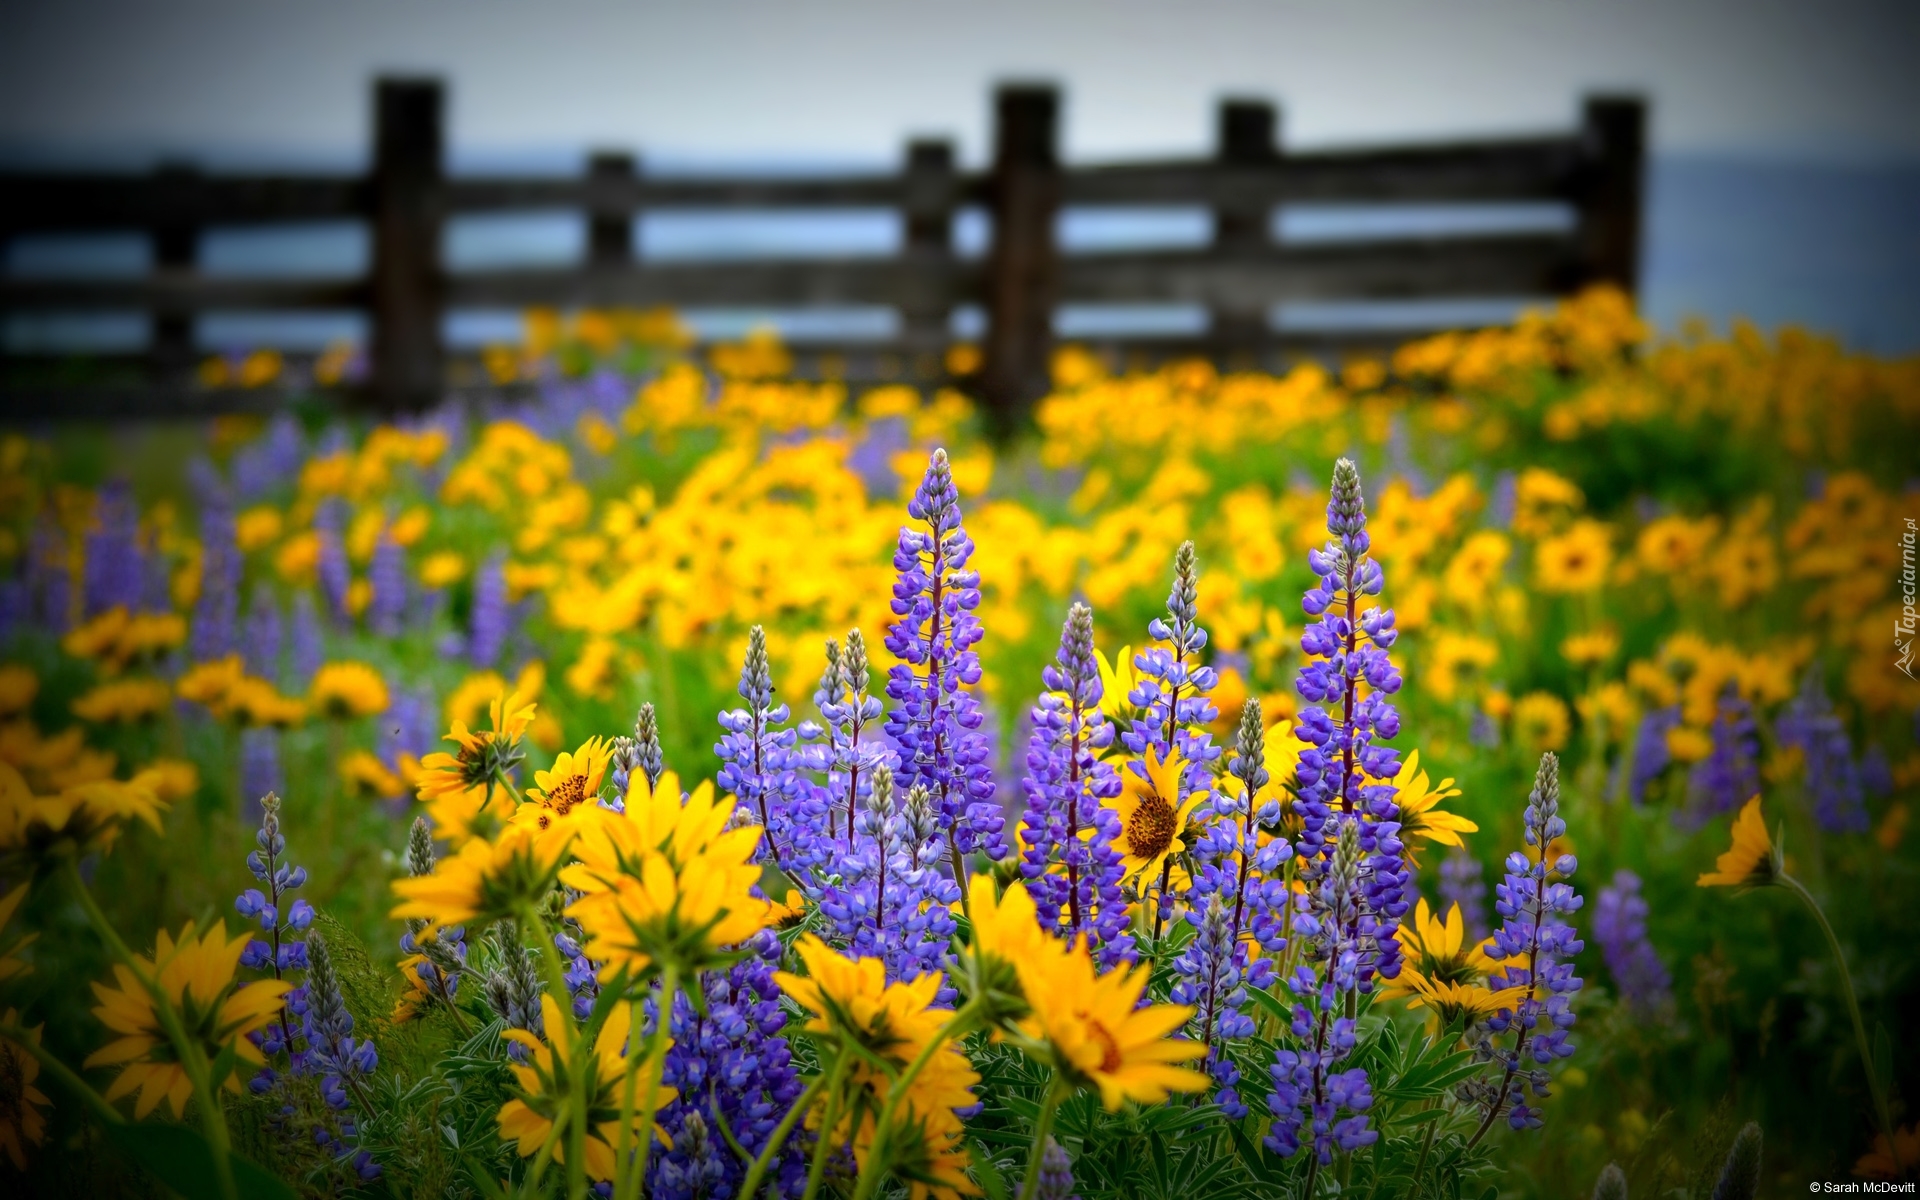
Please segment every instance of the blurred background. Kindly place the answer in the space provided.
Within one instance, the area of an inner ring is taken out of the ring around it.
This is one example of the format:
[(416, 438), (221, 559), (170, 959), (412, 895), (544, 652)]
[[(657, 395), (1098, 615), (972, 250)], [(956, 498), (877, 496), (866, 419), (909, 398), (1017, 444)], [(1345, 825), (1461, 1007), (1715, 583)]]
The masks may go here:
[[(370, 79), (385, 72), (437, 76), (448, 83), (447, 153), (451, 171), (575, 173), (591, 149), (632, 150), (648, 172), (894, 170), (910, 136), (953, 138), (964, 170), (990, 155), (992, 86), (1008, 79), (1049, 80), (1062, 86), (1061, 149), (1067, 164), (1209, 153), (1215, 104), (1226, 95), (1275, 100), (1288, 150), (1552, 131), (1573, 125), (1583, 93), (1638, 92), (1650, 100), (1650, 146), (1640, 287), (1642, 310), (1668, 330), (1688, 316), (1810, 326), (1878, 354), (1920, 349), (1920, 82), (1910, 64), (1920, 37), (1920, 9), (1910, 3), (1695, 0), (1296, 3), (1214, 0), (1177, 5), (1083, 0), (947, 5), (850, 0), (800, 4), (731, 0), (694, 6), (592, 2), (259, 4), (242, 0), (10, 2), (0, 12), (0, 169), (145, 169), (163, 160), (189, 160), (208, 170), (362, 170), (370, 152)], [(646, 215), (636, 233), (642, 260), (742, 254), (890, 254), (902, 235), (893, 212), (848, 213)], [(350, 275), (365, 272), (369, 238), (359, 224), (207, 232), (198, 261), (203, 272)], [(458, 217), (446, 232), (450, 269), (568, 263), (585, 253), (584, 216)], [(4, 270), (17, 279), (142, 273), (151, 255), (141, 235), (28, 235), (9, 240)], [(345, 313), (202, 315), (193, 336), (206, 351), (272, 343), (306, 349), (365, 336), (364, 318)], [(4, 343), (13, 352), (138, 349), (148, 325), (138, 313), (14, 313)], [(1207, 238), (1207, 213), (1175, 209), (1062, 215), (1062, 247), (1178, 244)], [(695, 332), (720, 338), (769, 320), (791, 338), (862, 336), (874, 313), (689, 312)], [(1149, 312), (1068, 315), (1062, 335), (1182, 328), (1192, 314)], [(1504, 319), (1517, 302), (1490, 297), (1443, 310), (1373, 314), (1387, 325)], [(516, 312), (455, 313), (449, 343), (471, 345), (518, 336)], [(986, 233), (963, 212), (954, 234), (960, 253), (977, 252)], [(1365, 216), (1312, 216), (1330, 229)]]

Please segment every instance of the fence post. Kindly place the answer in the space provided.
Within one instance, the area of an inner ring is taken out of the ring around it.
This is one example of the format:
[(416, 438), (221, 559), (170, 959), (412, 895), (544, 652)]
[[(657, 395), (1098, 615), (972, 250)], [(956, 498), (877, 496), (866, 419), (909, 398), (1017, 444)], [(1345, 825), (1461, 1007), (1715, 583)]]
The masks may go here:
[(597, 152), (590, 157), (588, 167), (589, 220), (588, 229), (588, 262), (594, 266), (616, 266), (630, 263), (634, 257), (633, 212), (628, 185), (637, 173), (634, 155), (622, 152)]
[(1587, 168), (1578, 200), (1585, 283), (1611, 283), (1633, 297), (1637, 292), (1642, 214), (1647, 103), (1639, 96), (1590, 96), (1584, 103), (1582, 129)]
[(373, 175), (372, 386), (375, 402), (389, 409), (424, 408), (438, 401), (443, 386), (440, 246), (443, 215), (442, 173), (444, 92), (439, 80), (381, 78), (375, 83), (375, 127)]
[[(161, 205), (160, 217), (150, 229), (154, 270), (163, 273), (190, 272), (196, 265), (200, 229), (192, 220), (200, 174), (192, 164), (163, 162), (156, 168), (155, 177)], [(163, 309), (153, 315), (149, 353), (157, 378), (170, 382), (182, 380), (190, 374), (195, 355), (193, 312)]]
[(996, 147), (991, 184), (993, 231), (985, 287), (988, 321), (981, 385), (989, 425), (1003, 437), (1025, 422), (1030, 406), (1048, 390), (1053, 311), (1058, 291), (1058, 264), (1053, 228), (1060, 201), (1060, 173), (1057, 151), (1059, 92), (1049, 85), (1003, 86), (996, 94)]
[[(1218, 113), (1217, 159), (1224, 191), (1215, 213), (1214, 249), (1222, 255), (1258, 255), (1271, 244), (1271, 192), (1260, 187), (1257, 176), (1279, 163), (1279, 112), (1273, 104), (1256, 100), (1228, 99), (1221, 102)], [(1270, 323), (1268, 311), (1262, 306), (1231, 305), (1218, 308), (1211, 314), (1213, 341), (1230, 354), (1258, 353), (1269, 340)]]
[(956, 184), (953, 144), (943, 140), (914, 140), (908, 144), (903, 201), (905, 276), (900, 301), (903, 341), (914, 355), (938, 353), (948, 342), (952, 298), (949, 286), (952, 255), (952, 222)]

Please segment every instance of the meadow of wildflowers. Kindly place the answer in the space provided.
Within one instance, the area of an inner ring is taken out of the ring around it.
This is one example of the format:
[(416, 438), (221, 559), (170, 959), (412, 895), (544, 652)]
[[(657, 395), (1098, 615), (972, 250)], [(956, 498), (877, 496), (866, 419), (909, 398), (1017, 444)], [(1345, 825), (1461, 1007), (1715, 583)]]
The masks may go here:
[(768, 340), (690, 354), (659, 315), (536, 316), (529, 348), (488, 355), (497, 388), (385, 425), (313, 407), (193, 428), (17, 431), (0, 436), (0, 1171), (26, 1195), (791, 1197), (1750, 1196), (1920, 1171), (1914, 1080), (1914, 853), (1905, 834), (1920, 775), (1920, 690), (1908, 670), (1920, 364), (1868, 361), (1805, 334), (1652, 337), (1618, 295), (1599, 291), (1503, 329), (1430, 338), (1340, 369), (1236, 374), (1194, 361), (1130, 372), (1068, 348), (1024, 441), (987, 443), (962, 393), (796, 380)]

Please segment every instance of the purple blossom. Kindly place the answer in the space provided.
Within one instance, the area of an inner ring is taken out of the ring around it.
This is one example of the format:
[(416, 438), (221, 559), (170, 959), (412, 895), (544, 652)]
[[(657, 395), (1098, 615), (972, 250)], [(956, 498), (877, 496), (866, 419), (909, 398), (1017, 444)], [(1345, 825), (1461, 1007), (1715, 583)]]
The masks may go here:
[(1594, 935), (1599, 943), (1609, 973), (1613, 978), (1623, 1004), (1640, 1015), (1656, 1014), (1671, 1004), (1670, 976), (1647, 936), (1646, 923), (1649, 907), (1643, 896), (1639, 877), (1628, 869), (1617, 870), (1612, 883), (1597, 894), (1593, 920)]
[(716, 781), (720, 788), (735, 795), (744, 811), (767, 830), (759, 846), (766, 859), (795, 879), (823, 852), (818, 845), (824, 837), (825, 805), (798, 776), (797, 730), (780, 728), (790, 717), (789, 705), (775, 703), (764, 628), (753, 625), (736, 693), (747, 702), (744, 708), (722, 711), (718, 720), (725, 733), (713, 749), (722, 762)]
[(246, 670), (250, 675), (276, 682), (280, 679), (283, 624), (279, 605), (271, 590), (263, 585), (257, 585), (253, 590), (242, 632), (242, 649)]
[(1217, 671), (1199, 661), (1209, 637), (1197, 618), (1198, 565), (1193, 542), (1184, 542), (1176, 552), (1173, 579), (1167, 603), (1167, 617), (1151, 620), (1148, 631), (1158, 644), (1137, 653), (1133, 664), (1139, 681), (1127, 698), (1140, 714), (1120, 740), (1143, 763), (1150, 748), (1164, 761), (1175, 748), (1188, 764), (1184, 781), (1189, 788), (1205, 788), (1208, 780), (1208, 765), (1222, 753), (1205, 728), (1219, 715), (1208, 694), (1217, 683)]
[(103, 485), (99, 493), (94, 527), (86, 536), (83, 596), (87, 617), (119, 607), (133, 612), (141, 607), (144, 587), (144, 557), (139, 542), (139, 510), (128, 483), (116, 480)]
[(503, 557), (495, 555), (479, 566), (473, 580), (472, 602), (469, 620), (468, 661), (475, 670), (491, 669), (498, 660), (510, 630), (510, 607), (508, 602)]
[(1804, 757), (1806, 797), (1812, 802), (1815, 819), (1823, 830), (1833, 833), (1864, 832), (1871, 827), (1865, 804), (1865, 786), (1860, 765), (1855, 762), (1846, 725), (1834, 711), (1817, 663), (1808, 667), (1799, 692), (1784, 708), (1774, 727), (1780, 745), (1800, 748)]
[(1448, 851), (1439, 866), (1439, 886), (1440, 908), (1444, 913), (1457, 905), (1460, 909), (1467, 936), (1477, 941), (1485, 936), (1488, 928), (1486, 906), (1488, 891), (1481, 862), (1467, 850), (1456, 848)]
[[(836, 865), (839, 878), (823, 881), (819, 908), (833, 939), (856, 958), (880, 957), (891, 980), (911, 979), (939, 968), (955, 930), (950, 907), (960, 900), (959, 885), (938, 867), (947, 851), (939, 830), (939, 816), (925, 785), (914, 785), (903, 804), (896, 804), (893, 770), (883, 765), (874, 768), (871, 788), (858, 815), (854, 846)], [(950, 1004), (954, 989), (943, 985), (940, 1002)]]
[(342, 539), (342, 501), (330, 499), (321, 503), (314, 519), (314, 531), (319, 540), (317, 571), (320, 590), (326, 601), (328, 615), (336, 627), (344, 628), (352, 624), (348, 598), (351, 585), (351, 570)]
[(1710, 731), (1711, 751), (1689, 770), (1687, 806), (1675, 813), (1675, 819), (1686, 828), (1698, 828), (1721, 813), (1733, 811), (1759, 790), (1757, 729), (1750, 705), (1730, 683), (1719, 699)]
[(372, 591), (366, 612), (366, 623), (369, 632), (382, 637), (397, 637), (403, 632), (403, 620), (408, 607), (408, 589), (404, 549), (383, 532), (377, 543), (369, 569), (369, 579)]
[(1044, 691), (1030, 711), (1031, 733), (1022, 783), (1028, 799), (1020, 870), (1044, 928), (1069, 941), (1084, 935), (1103, 964), (1133, 959), (1133, 947), (1123, 889), (1124, 864), (1113, 844), (1120, 833), (1117, 815), (1102, 802), (1121, 794), (1122, 780), (1100, 756), (1112, 743), (1114, 731), (1101, 710), (1102, 682), (1094, 654), (1093, 612), (1081, 603), (1071, 607), (1055, 662), (1042, 671)]
[(251, 727), (242, 731), (240, 737), (240, 766), (241, 812), (250, 817), (259, 813), (260, 798), (269, 794), (277, 794), (286, 790), (281, 755), (280, 737), (277, 730), (267, 727)]
[(900, 661), (890, 669), (886, 692), (895, 705), (887, 714), (887, 732), (901, 747), (901, 787), (925, 786), (935, 805), (948, 846), (951, 872), (956, 883), (965, 876), (964, 856), (980, 851), (995, 861), (1006, 857), (1005, 814), (996, 801), (990, 765), (993, 745), (981, 731), (983, 717), (972, 689), (982, 675), (975, 647), (984, 634), (975, 612), (980, 601), (978, 572), (965, 569), (975, 547), (965, 530), (946, 451), (937, 449), (908, 507), (909, 516), (926, 529), (902, 526), (893, 563), (898, 575), (890, 607), (898, 619), (890, 626), (885, 645)]
[(38, 618), (42, 628), (55, 635), (65, 634), (71, 627), (74, 617), (73, 608), (74, 584), (68, 540), (51, 513), (43, 510), (36, 520), (32, 532), (27, 565), (27, 590), (38, 602)]
[(283, 412), (274, 418), (263, 436), (243, 447), (235, 454), (231, 467), (231, 474), (236, 499), (242, 503), (255, 502), (298, 476), (305, 454), (304, 440), (297, 418)]
[(202, 558), (200, 591), (192, 618), (188, 649), (192, 659), (203, 662), (222, 658), (236, 650), (239, 591), (242, 562), (236, 539), (234, 512), (223, 494), (217, 492), (204, 499), (200, 522)]
[(1663, 775), (1673, 763), (1666, 735), (1680, 724), (1680, 708), (1676, 705), (1648, 711), (1640, 720), (1635, 738), (1630, 771), (1628, 777), (1628, 793), (1636, 805), (1644, 802), (1648, 786)]
[(291, 683), (297, 691), (305, 691), (313, 677), (325, 660), (324, 635), (321, 622), (311, 592), (301, 591), (296, 593), (293, 600), (290, 652)]
[[(1571, 1030), (1576, 1020), (1570, 1002), (1584, 982), (1574, 974), (1573, 958), (1584, 947), (1566, 918), (1581, 907), (1582, 899), (1568, 881), (1578, 866), (1573, 854), (1547, 858), (1555, 841), (1566, 833), (1565, 821), (1558, 815), (1559, 781), (1557, 757), (1544, 753), (1523, 817), (1524, 839), (1531, 851), (1517, 851), (1507, 857), (1505, 879), (1496, 889), (1496, 911), (1503, 923), (1495, 932), (1487, 956), (1506, 965), (1487, 979), (1489, 989), (1526, 988), (1516, 1008), (1501, 1008), (1480, 1027), (1475, 1058), (1498, 1066), (1500, 1081), (1474, 1080), (1463, 1086), (1466, 1099), (1485, 1107), (1487, 1124), (1504, 1111), (1513, 1130), (1540, 1127), (1539, 1101), (1549, 1095), (1547, 1065), (1572, 1055)], [(1500, 1041), (1508, 1033), (1514, 1034), (1511, 1045)]]
[(1049, 1136), (1043, 1154), (1038, 1179), (1037, 1200), (1080, 1200), (1074, 1192), (1074, 1183), (1071, 1170), (1072, 1160), (1064, 1148), (1053, 1137)]

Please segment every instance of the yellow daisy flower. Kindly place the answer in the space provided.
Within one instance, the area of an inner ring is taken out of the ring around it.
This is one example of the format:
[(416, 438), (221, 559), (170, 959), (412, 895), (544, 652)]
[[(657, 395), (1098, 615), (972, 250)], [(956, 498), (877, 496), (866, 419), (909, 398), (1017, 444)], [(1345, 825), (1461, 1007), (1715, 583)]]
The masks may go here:
[(1164, 763), (1155, 749), (1149, 746), (1144, 777), (1133, 769), (1122, 769), (1123, 792), (1108, 804), (1120, 818), (1121, 834), (1117, 841), (1128, 876), (1140, 876), (1150, 881), (1160, 873), (1169, 856), (1185, 850), (1183, 835), (1191, 813), (1211, 793), (1198, 789), (1181, 801), (1178, 795), (1186, 763), (1176, 748)]
[(1580, 519), (1566, 533), (1541, 540), (1535, 550), (1535, 578), (1541, 590), (1551, 593), (1577, 593), (1594, 591), (1605, 583), (1611, 562), (1611, 530), (1603, 522)]
[[(29, 1050), (9, 1039), (0, 1038), (0, 1146), (17, 1170), (24, 1171), (27, 1165), (26, 1145), (45, 1142), (46, 1118), (42, 1109), (51, 1103), (48, 1097), (34, 1085), (42, 1067), (39, 1061)], [(17, 1026), (19, 1019), (17, 1009), (8, 1008), (0, 1018), (0, 1023)], [(32, 1044), (40, 1044), (43, 1025), (25, 1031)]]
[(267, 680), (254, 677), (243, 677), (229, 690), (226, 703), (234, 718), (247, 725), (289, 728), (303, 723), (307, 715), (307, 704), (296, 698), (284, 696)]
[(1428, 1030), (1433, 1031), (1463, 1014), (1473, 1017), (1488, 1015), (1503, 1007), (1512, 1007), (1525, 992), (1524, 988), (1489, 991), (1482, 981), (1498, 967), (1484, 952), (1490, 941), (1468, 942), (1460, 906), (1455, 903), (1443, 921), (1432, 913), (1424, 897), (1418, 900), (1412, 919), (1401, 924), (1395, 934), (1405, 958), (1397, 978), (1384, 982), (1380, 993), (1383, 999), (1406, 999), (1409, 1008), (1429, 1008)]
[(565, 856), (566, 844), (562, 840), (537, 838), (527, 829), (510, 826), (494, 841), (473, 837), (452, 855), (440, 861), (432, 874), (395, 880), (391, 886), (401, 901), (389, 914), (396, 919), (420, 919), (426, 923), (423, 934), (431, 934), (442, 926), (520, 917), (525, 908), (542, 900), (551, 888)]
[(244, 667), (239, 655), (230, 655), (224, 658), (195, 664), (182, 674), (175, 684), (175, 692), (180, 699), (203, 706), (216, 717), (227, 716), (231, 694), (244, 677)]
[(391, 701), (386, 682), (375, 669), (363, 663), (350, 661), (323, 664), (316, 673), (309, 690), (309, 698), (312, 704), (326, 716), (336, 719), (350, 719), (384, 712)]
[[(210, 1060), (219, 1058), (230, 1046), (238, 1059), (259, 1066), (265, 1059), (246, 1035), (268, 1025), (280, 1011), (291, 982), (261, 979), (235, 988), (234, 972), (251, 935), (244, 931), (229, 941), (223, 919), (195, 938), (192, 924), (184, 927), (177, 942), (164, 928), (158, 935), (155, 954), (139, 959), (140, 970), (154, 979), (179, 1016), (189, 1038), (195, 1038)], [(185, 1068), (175, 1059), (146, 986), (127, 964), (113, 965), (118, 987), (92, 983), (99, 1005), (92, 1011), (109, 1029), (121, 1035), (84, 1060), (84, 1067), (125, 1064), (104, 1097), (110, 1101), (138, 1090), (135, 1119), (145, 1118), (164, 1097), (178, 1119), (193, 1088)], [(242, 1089), (238, 1072), (212, 1083), (238, 1093)]]
[(339, 764), (339, 776), (349, 792), (367, 799), (377, 799), (403, 796), (406, 785), (396, 772), (392, 771), (372, 752), (362, 749), (350, 752)]
[(1770, 885), (1781, 870), (1778, 851), (1768, 833), (1761, 811), (1761, 797), (1756, 794), (1743, 807), (1733, 822), (1731, 847), (1717, 858), (1716, 871), (1700, 874), (1696, 886), (1756, 887)]
[(573, 752), (562, 752), (549, 770), (535, 771), (535, 785), (526, 791), (529, 799), (518, 807), (513, 818), (514, 822), (543, 831), (597, 806), (598, 793), (610, 761), (610, 746), (601, 738), (593, 737)]
[(139, 722), (163, 712), (173, 697), (172, 689), (164, 682), (156, 679), (124, 679), (100, 684), (74, 700), (70, 708), (74, 715), (84, 720), (98, 724)]
[(1211, 1086), (1208, 1076), (1178, 1063), (1206, 1055), (1202, 1043), (1168, 1037), (1192, 1018), (1194, 1008), (1182, 1005), (1137, 1006), (1151, 972), (1140, 966), (1126, 967), (1098, 976), (1083, 946), (1069, 953), (1035, 957), (1017, 965), (1028, 994), (1047, 998), (1020, 1027), (1027, 1036), (1050, 1047), (1055, 1066), (1074, 1084), (1096, 1088), (1109, 1111), (1117, 1110), (1125, 1100), (1158, 1104), (1174, 1092), (1199, 1092)]
[(1401, 832), (1407, 863), (1417, 867), (1419, 850), (1423, 841), (1458, 847), (1464, 844), (1460, 834), (1478, 832), (1478, 823), (1436, 807), (1440, 802), (1461, 795), (1452, 778), (1445, 778), (1436, 786), (1431, 785), (1427, 774), (1419, 769), (1419, 750), (1410, 751), (1392, 782), (1397, 789), (1395, 800), (1400, 812)]
[(438, 835), (457, 844), (475, 836), (488, 836), (513, 815), (515, 803), (506, 790), (496, 781), (520, 762), (519, 742), (534, 718), (534, 705), (524, 702), (520, 694), (496, 692), (490, 707), (491, 729), (471, 732), (463, 721), (455, 720), (444, 740), (455, 743), (454, 753), (436, 752), (421, 759), (413, 779), (418, 797), (425, 802)]
[[(577, 1088), (587, 1097), (584, 1171), (594, 1180), (613, 1180), (616, 1171), (626, 1064), (624, 1050), (633, 1031), (633, 1004), (616, 1004), (596, 1037), (591, 1054), (585, 1056), (585, 1076), (577, 1081), (568, 1076), (574, 1062), (574, 1043), (581, 1035), (550, 995), (541, 994), (543, 1022), (552, 1046), (526, 1030), (508, 1029), (503, 1036), (522, 1045), (529, 1052), (526, 1064), (509, 1064), (522, 1094), (503, 1105), (496, 1117), (502, 1139), (516, 1142), (521, 1157), (533, 1157), (551, 1141), (554, 1160), (564, 1164), (568, 1139), (566, 1124), (574, 1112), (571, 1099)], [(661, 1085), (653, 1095), (655, 1112), (676, 1098), (677, 1089)], [(645, 1136), (643, 1119), (635, 1113), (628, 1141)], [(671, 1144), (665, 1130), (656, 1122), (652, 1133), (665, 1144)], [(646, 1107), (644, 1094), (636, 1100), (635, 1109)], [(636, 1086), (644, 1090), (646, 1071)]]

